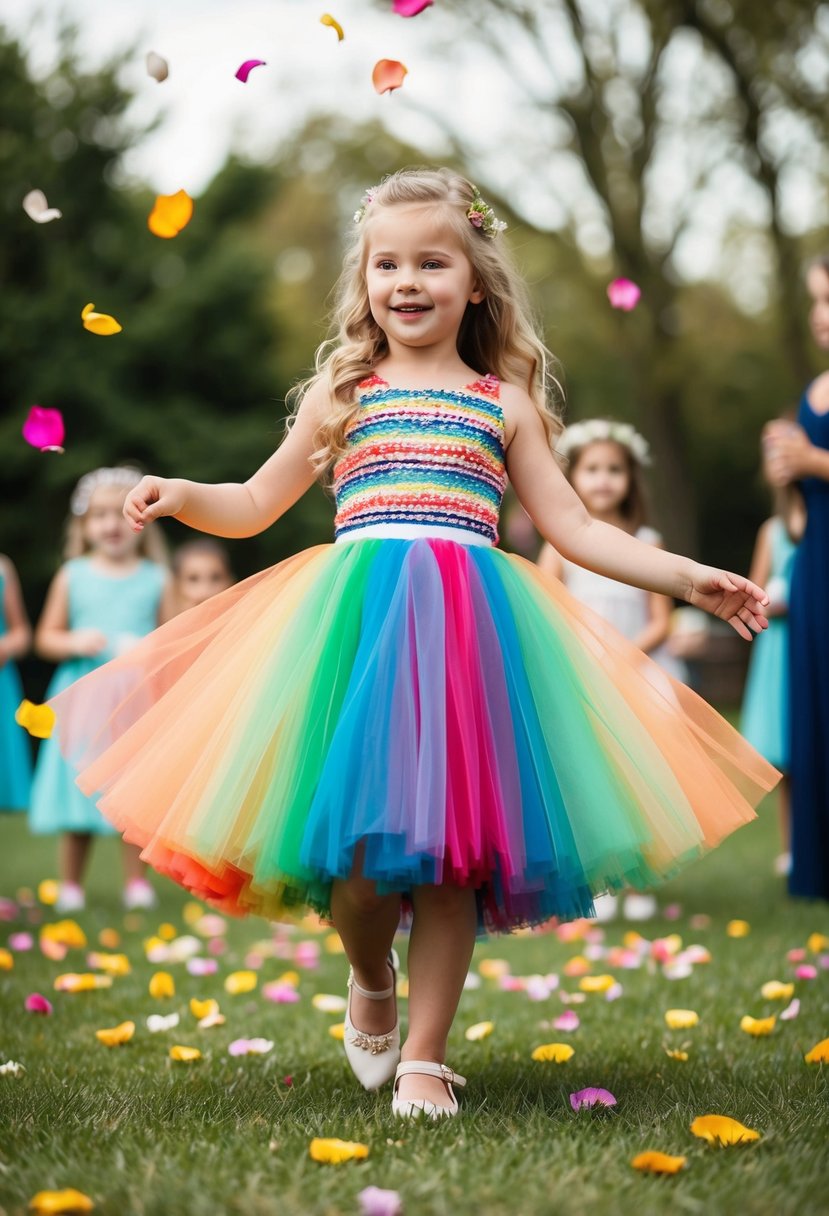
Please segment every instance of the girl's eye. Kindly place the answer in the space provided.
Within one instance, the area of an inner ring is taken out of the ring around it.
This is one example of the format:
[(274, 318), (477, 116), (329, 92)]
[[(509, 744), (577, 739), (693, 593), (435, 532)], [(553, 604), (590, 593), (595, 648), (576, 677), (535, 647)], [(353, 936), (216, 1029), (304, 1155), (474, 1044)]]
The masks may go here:
[(423, 264), (423, 269), (441, 269), (442, 265), (439, 261), (433, 260), (429, 260)]
[(395, 264), (390, 260), (383, 260), (378, 263), (378, 269), (385, 270), (391, 270), (395, 269)]

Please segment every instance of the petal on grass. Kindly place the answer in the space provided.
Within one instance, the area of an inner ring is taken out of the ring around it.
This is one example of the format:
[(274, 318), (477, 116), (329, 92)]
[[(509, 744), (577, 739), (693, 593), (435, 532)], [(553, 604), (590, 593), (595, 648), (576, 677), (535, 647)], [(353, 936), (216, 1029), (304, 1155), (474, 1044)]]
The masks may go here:
[(309, 1148), (309, 1155), (315, 1162), (331, 1164), (339, 1164), (352, 1160), (359, 1160), (367, 1158), (369, 1154), (368, 1146), (358, 1142), (345, 1141), (337, 1138), (314, 1138), (311, 1142)]
[(343, 28), (337, 20), (329, 13), (325, 13), (320, 18), (320, 23), (327, 27), (331, 28), (336, 32), (338, 41), (341, 42), (345, 37)]
[(101, 1043), (108, 1047), (122, 1046), (131, 1040), (135, 1032), (135, 1023), (131, 1021), (126, 1021), (114, 1027), (95, 1030), (96, 1036)]
[(580, 1026), (580, 1020), (577, 1014), (571, 1010), (567, 1010), (554, 1019), (552, 1024), (554, 1029), (567, 1032), (575, 1031)]
[(146, 1020), (146, 1024), (147, 1028), (150, 1033), (160, 1033), (177, 1027), (181, 1018), (178, 1013), (172, 1013), (168, 1015), (153, 1014), (148, 1016)]
[(799, 1015), (800, 1009), (800, 1001), (798, 998), (794, 998), (786, 1008), (779, 1015), (780, 1019), (786, 1021), (793, 1020)]
[(29, 1210), (37, 1216), (53, 1216), (65, 1213), (84, 1213), (91, 1212), (94, 1208), (94, 1203), (91, 1198), (73, 1187), (58, 1191), (39, 1191), (29, 1202)]
[(726, 934), (732, 938), (742, 938), (747, 936), (750, 932), (750, 926), (747, 921), (739, 919), (734, 919), (729, 922), (726, 927)]
[(328, 1032), (331, 1037), (338, 1041), (343, 1041), (345, 1033), (345, 1022), (330, 1025), (328, 1028)]
[(580, 979), (578, 987), (582, 991), (588, 993), (604, 993), (613, 988), (616, 982), (614, 976), (607, 974), (595, 976), (585, 976)]
[(170, 1048), (169, 1055), (171, 1060), (179, 1062), (193, 1062), (202, 1058), (202, 1053), (197, 1049), (189, 1046), (181, 1045), (175, 1045)]
[(273, 1050), (274, 1042), (263, 1038), (241, 1038), (231, 1042), (228, 1047), (228, 1053), (232, 1056), (242, 1056), (250, 1054), (264, 1055)]
[(262, 994), (266, 999), (275, 1003), (284, 1003), (288, 1004), (300, 1002), (300, 995), (294, 986), (278, 981), (273, 981), (263, 986)]
[(47, 704), (35, 704), (24, 698), (15, 714), (15, 721), (26, 730), (32, 737), (46, 739), (50, 737), (54, 728), (56, 717), (54, 710)]
[(605, 1089), (596, 1087), (589, 1087), (570, 1094), (570, 1103), (574, 1111), (579, 1111), (582, 1107), (591, 1108), (595, 1106), (610, 1107), (617, 1105), (617, 1101), (614, 1095)]
[(226, 992), (231, 995), (238, 995), (245, 994), (252, 991), (257, 987), (258, 979), (256, 972), (249, 970), (243, 970), (234, 972), (227, 976), (224, 983), (224, 987)]
[(169, 972), (158, 971), (151, 977), (149, 985), (149, 995), (155, 999), (163, 999), (170, 998), (175, 996), (175, 984), (172, 976)]
[(26, 1070), (23, 1064), (12, 1060), (0, 1064), (0, 1076), (11, 1076), (18, 1077), (24, 1074)]
[(53, 1007), (49, 1001), (40, 993), (35, 992), (27, 996), (25, 1002), (25, 1009), (29, 1012), (45, 1015), (50, 1015), (53, 1011)]
[(536, 1061), (562, 1063), (568, 1061), (574, 1054), (574, 1048), (568, 1044), (560, 1043), (550, 1043), (539, 1046), (533, 1050), (531, 1058)]
[(794, 984), (777, 981), (770, 981), (762, 985), (761, 990), (761, 994), (765, 1000), (787, 1000), (791, 999), (794, 993)]
[(766, 1018), (756, 1019), (749, 1015), (745, 1015), (741, 1018), (740, 1027), (744, 1032), (753, 1036), (760, 1037), (766, 1036), (771, 1034), (774, 1028), (776, 1021), (776, 1015), (772, 1015)]
[(806, 1063), (824, 1063), (829, 1064), (829, 1038), (821, 1041), (806, 1054), (804, 1058)]
[(723, 1146), (728, 1146), (760, 1140), (760, 1134), (756, 1130), (750, 1129), (730, 1117), (719, 1115), (706, 1115), (695, 1118), (690, 1126), (690, 1130), (694, 1135), (707, 1141), (712, 1144)]
[(685, 1062), (689, 1059), (689, 1055), (687, 1051), (676, 1049), (665, 1049), (666, 1055), (670, 1058), (678, 1061)]
[(348, 1005), (346, 999), (338, 995), (317, 993), (312, 998), (312, 1004), (315, 1009), (325, 1013), (343, 1013)]
[(89, 303), (83, 307), (81, 315), (84, 328), (91, 333), (103, 336), (110, 336), (122, 332), (122, 326), (110, 315), (94, 311), (94, 303)]
[(631, 1160), (631, 1164), (634, 1169), (644, 1172), (663, 1174), (674, 1174), (683, 1169), (688, 1159), (683, 1156), (672, 1156), (656, 1150), (649, 1150), (639, 1154)]
[(219, 1003), (213, 998), (208, 998), (203, 1000), (196, 998), (191, 998), (189, 1005), (190, 1011), (195, 1018), (200, 1020), (208, 1016), (219, 1012)]
[(393, 91), (401, 86), (408, 70), (400, 61), (387, 59), (381, 59), (375, 64), (372, 74), (372, 82), (376, 92), (382, 94)]
[(698, 1025), (699, 1021), (699, 1016), (694, 1010), (680, 1009), (671, 1009), (665, 1012), (664, 1018), (668, 1027), (672, 1029), (686, 1029)]
[(467, 1028), (465, 1032), (465, 1037), (468, 1041), (473, 1042), (482, 1040), (492, 1034), (495, 1024), (491, 1021), (484, 1021), (472, 1025)]
[(397, 1191), (370, 1186), (365, 1188), (357, 1195), (361, 1216), (402, 1216), (403, 1212), (402, 1199)]

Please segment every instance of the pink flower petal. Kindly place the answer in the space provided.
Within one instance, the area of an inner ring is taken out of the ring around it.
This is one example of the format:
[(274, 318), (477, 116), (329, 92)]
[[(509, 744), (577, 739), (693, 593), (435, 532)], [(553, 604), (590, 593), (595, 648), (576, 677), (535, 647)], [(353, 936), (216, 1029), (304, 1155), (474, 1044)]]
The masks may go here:
[(387, 59), (381, 59), (375, 65), (372, 75), (372, 82), (376, 91), (380, 94), (393, 91), (401, 86), (408, 69), (399, 61)]
[(235, 74), (236, 78), (243, 83), (247, 83), (250, 72), (257, 67), (266, 65), (266, 61), (258, 59), (251, 59), (243, 62), (237, 70)]
[(199, 957), (194, 957), (186, 961), (186, 969), (189, 974), (196, 977), (201, 977), (214, 974), (218, 971), (218, 962), (214, 959), (207, 959)]
[(46, 1015), (52, 1014), (53, 1008), (50, 1002), (42, 995), (38, 993), (32, 993), (25, 999), (25, 1009), (30, 1012)]
[(574, 1111), (578, 1111), (583, 1107), (591, 1108), (597, 1105), (605, 1107), (615, 1106), (617, 1102), (616, 1098), (606, 1089), (591, 1087), (570, 1094), (570, 1102)]
[(578, 1016), (573, 1010), (568, 1010), (555, 1018), (553, 1022), (553, 1027), (557, 1030), (568, 1032), (577, 1030), (581, 1022)]
[(641, 289), (631, 280), (624, 278), (617, 278), (608, 285), (607, 294), (612, 307), (625, 311), (633, 311), (641, 296)]
[(403, 1210), (402, 1201), (398, 1192), (371, 1186), (363, 1189), (357, 1196), (360, 1207), (361, 1216), (402, 1216)]
[(806, 956), (806, 952), (805, 948), (793, 948), (787, 954), (787, 961), (794, 963), (802, 962)]
[(287, 1087), (293, 1087), (293, 1079), (291, 1075), (287, 1075), (282, 1078), (282, 1083)]
[(41, 451), (56, 451), (61, 452), (65, 434), (64, 422), (59, 410), (33, 405), (30, 410), (22, 429), (23, 436), (27, 443)]
[(798, 980), (812, 980), (816, 979), (818, 973), (816, 967), (810, 964), (802, 964), (796, 968), (795, 975)]
[(798, 998), (794, 998), (786, 1008), (779, 1014), (780, 1020), (793, 1020), (799, 1015), (800, 1009), (800, 1001)]
[(394, 0), (393, 5), (393, 12), (398, 15), (405, 18), (410, 18), (419, 14), (431, 5), (434, 0)]
[(276, 980), (265, 985), (262, 989), (262, 994), (266, 999), (276, 1003), (297, 1003), (300, 999), (300, 993), (291, 985), (287, 985)]
[(8, 944), (10, 949), (16, 952), (25, 952), (29, 951), (33, 948), (34, 942), (32, 935), (26, 932), (19, 932), (11, 935), (8, 940)]

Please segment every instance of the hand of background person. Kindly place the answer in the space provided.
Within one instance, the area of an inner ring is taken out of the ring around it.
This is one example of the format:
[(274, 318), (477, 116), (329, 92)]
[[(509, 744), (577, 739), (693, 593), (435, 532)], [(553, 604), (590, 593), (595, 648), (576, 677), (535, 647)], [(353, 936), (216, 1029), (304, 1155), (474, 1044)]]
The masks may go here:
[(784, 486), (796, 481), (809, 474), (809, 463), (813, 447), (802, 427), (794, 423), (783, 420), (775, 420), (764, 427), (762, 434), (764, 470), (768, 479), (773, 486)]
[(107, 647), (108, 641), (106, 635), (99, 630), (92, 628), (83, 628), (71, 631), (71, 641), (73, 653), (76, 657), (93, 657), (101, 652)]
[(765, 611), (769, 601), (764, 590), (743, 576), (695, 563), (692, 578), (692, 585), (688, 601), (692, 606), (701, 608), (732, 626), (739, 635), (746, 640), (751, 640), (753, 635), (767, 628), (768, 622)]

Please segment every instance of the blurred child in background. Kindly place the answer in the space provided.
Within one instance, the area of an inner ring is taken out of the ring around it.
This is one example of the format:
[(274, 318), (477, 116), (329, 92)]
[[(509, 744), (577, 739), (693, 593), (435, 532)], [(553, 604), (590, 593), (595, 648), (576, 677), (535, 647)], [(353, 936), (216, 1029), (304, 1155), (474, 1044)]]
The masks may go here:
[(14, 660), (23, 656), (29, 649), (31, 642), (31, 628), (26, 612), (15, 567), (7, 556), (0, 554), (0, 811), (21, 811), (27, 809), (29, 803), (31, 779), (31, 753), (28, 739), (15, 723), (15, 712), (22, 698), (22, 688)]
[(229, 587), (235, 582), (227, 551), (224, 546), (210, 536), (183, 543), (175, 552), (172, 563), (173, 575), (172, 601), (174, 615), (200, 604)]

